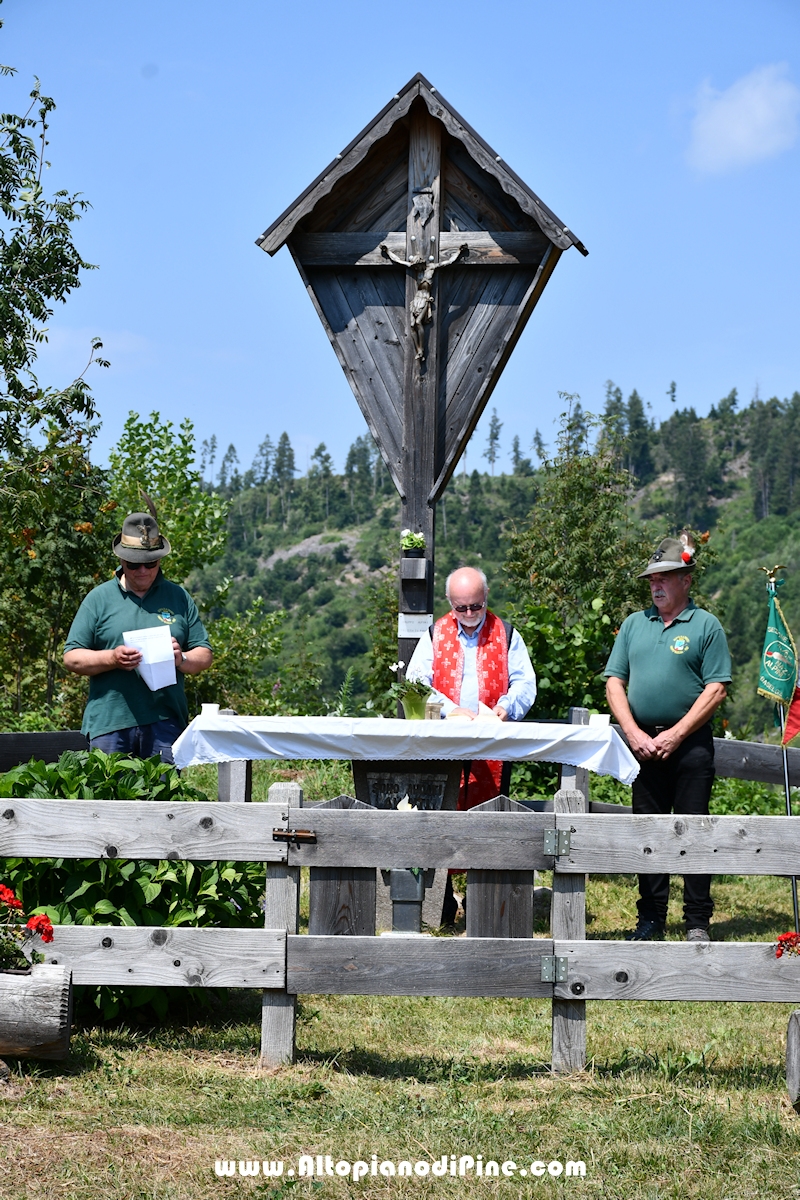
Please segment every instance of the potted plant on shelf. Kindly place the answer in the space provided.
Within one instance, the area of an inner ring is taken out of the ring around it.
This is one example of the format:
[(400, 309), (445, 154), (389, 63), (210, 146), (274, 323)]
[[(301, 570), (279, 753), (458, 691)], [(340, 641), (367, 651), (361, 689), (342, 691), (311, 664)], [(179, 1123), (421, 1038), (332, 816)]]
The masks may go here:
[(32, 944), (36, 936), (45, 944), (54, 941), (53, 927), (47, 914), (35, 914), (26, 920), (22, 903), (11, 888), (0, 883), (0, 1053), (49, 1059), (62, 1059), (68, 1054), (72, 1017), (72, 987), (71, 972), (67, 966), (42, 962), (43, 957)]
[(415, 533), (408, 529), (401, 530), (401, 546), (404, 557), (423, 558), (426, 544), (424, 535), (419, 532)]
[[(425, 716), (425, 708), (428, 697), (432, 694), (430, 686), (419, 680), (409, 680), (404, 677), (392, 683), (386, 694), (391, 700), (402, 704), (406, 720), (423, 720)], [(406, 665), (401, 659), (396, 663), (390, 665), (390, 671), (400, 671)]]

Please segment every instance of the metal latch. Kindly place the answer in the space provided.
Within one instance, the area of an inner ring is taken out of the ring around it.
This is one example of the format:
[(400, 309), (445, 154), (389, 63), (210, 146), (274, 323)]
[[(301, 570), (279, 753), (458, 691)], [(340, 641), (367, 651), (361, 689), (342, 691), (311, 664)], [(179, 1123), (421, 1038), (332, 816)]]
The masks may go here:
[(541, 966), (541, 982), (552, 982), (559, 983), (566, 982), (568, 978), (568, 958), (564, 956), (545, 956), (543, 955), (540, 960)]
[(280, 842), (282, 841), (299, 848), (303, 844), (317, 844), (317, 838), (316, 834), (313, 830), (288, 828), (290, 829), (274, 828), (272, 832), (273, 841)]
[(567, 830), (548, 829), (544, 831), (544, 841), (543, 850), (545, 855), (553, 855), (557, 856), (569, 854), (571, 850), (571, 832)]

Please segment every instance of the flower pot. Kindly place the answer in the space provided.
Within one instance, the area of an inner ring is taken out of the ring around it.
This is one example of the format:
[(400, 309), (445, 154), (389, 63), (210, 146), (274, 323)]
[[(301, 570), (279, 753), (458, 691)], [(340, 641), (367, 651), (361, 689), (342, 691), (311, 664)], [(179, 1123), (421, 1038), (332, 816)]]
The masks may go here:
[(65, 1058), (68, 1054), (72, 1019), (72, 981), (71, 970), (65, 966), (51, 964), (36, 964), (29, 970), (0, 970), (0, 1054), (54, 1060)]
[(415, 693), (410, 692), (401, 700), (406, 720), (425, 720), (425, 708), (428, 696), (420, 696)]
[(414, 558), (423, 558), (425, 553), (424, 548), (403, 549), (403, 557)]

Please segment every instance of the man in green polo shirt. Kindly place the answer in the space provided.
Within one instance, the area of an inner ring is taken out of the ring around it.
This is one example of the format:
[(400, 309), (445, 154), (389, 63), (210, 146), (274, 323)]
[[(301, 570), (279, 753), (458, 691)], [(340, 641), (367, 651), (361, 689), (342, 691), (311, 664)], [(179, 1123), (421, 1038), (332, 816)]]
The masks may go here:
[[(696, 607), (689, 594), (695, 562), (691, 541), (665, 538), (639, 577), (649, 580), (653, 606), (628, 617), (621, 626), (605, 670), (607, 701), (641, 767), (632, 789), (634, 814), (707, 814), (714, 775), (714, 753), (710, 718), (725, 698), (731, 677), (731, 662), (724, 630), (716, 617)], [(669, 891), (669, 875), (639, 875), (638, 923), (628, 940), (650, 940), (664, 937)], [(684, 877), (684, 915), (688, 942), (709, 942), (708, 930), (713, 908), (710, 892), (711, 875), (693, 875)]]
[[(91, 747), (146, 757), (160, 755), (163, 762), (173, 762), (172, 745), (189, 721), (183, 676), (197, 674), (211, 665), (212, 653), (205, 629), (190, 595), (181, 587), (163, 578), (160, 560), (172, 551), (168, 540), (159, 533), (155, 515), (134, 512), (125, 519), (121, 533), (115, 537), (112, 548), (121, 561), (113, 579), (94, 588), (83, 601), (73, 621), (65, 644), (64, 665), (72, 672), (90, 677), (89, 694), (81, 730), (88, 735)], [(171, 631), (177, 683), (152, 692), (136, 669), (143, 657), (139, 651), (124, 644), (123, 633), (166, 625)]]

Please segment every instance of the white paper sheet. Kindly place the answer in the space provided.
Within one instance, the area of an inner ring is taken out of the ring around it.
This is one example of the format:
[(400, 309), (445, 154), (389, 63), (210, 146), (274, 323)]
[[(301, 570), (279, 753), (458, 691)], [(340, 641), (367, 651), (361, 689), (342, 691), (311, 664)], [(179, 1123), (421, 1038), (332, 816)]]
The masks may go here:
[(123, 632), (123, 641), (126, 646), (136, 649), (142, 654), (142, 659), (137, 669), (141, 677), (150, 690), (155, 691), (176, 684), (177, 680), (172, 642), (172, 636), (168, 625)]

